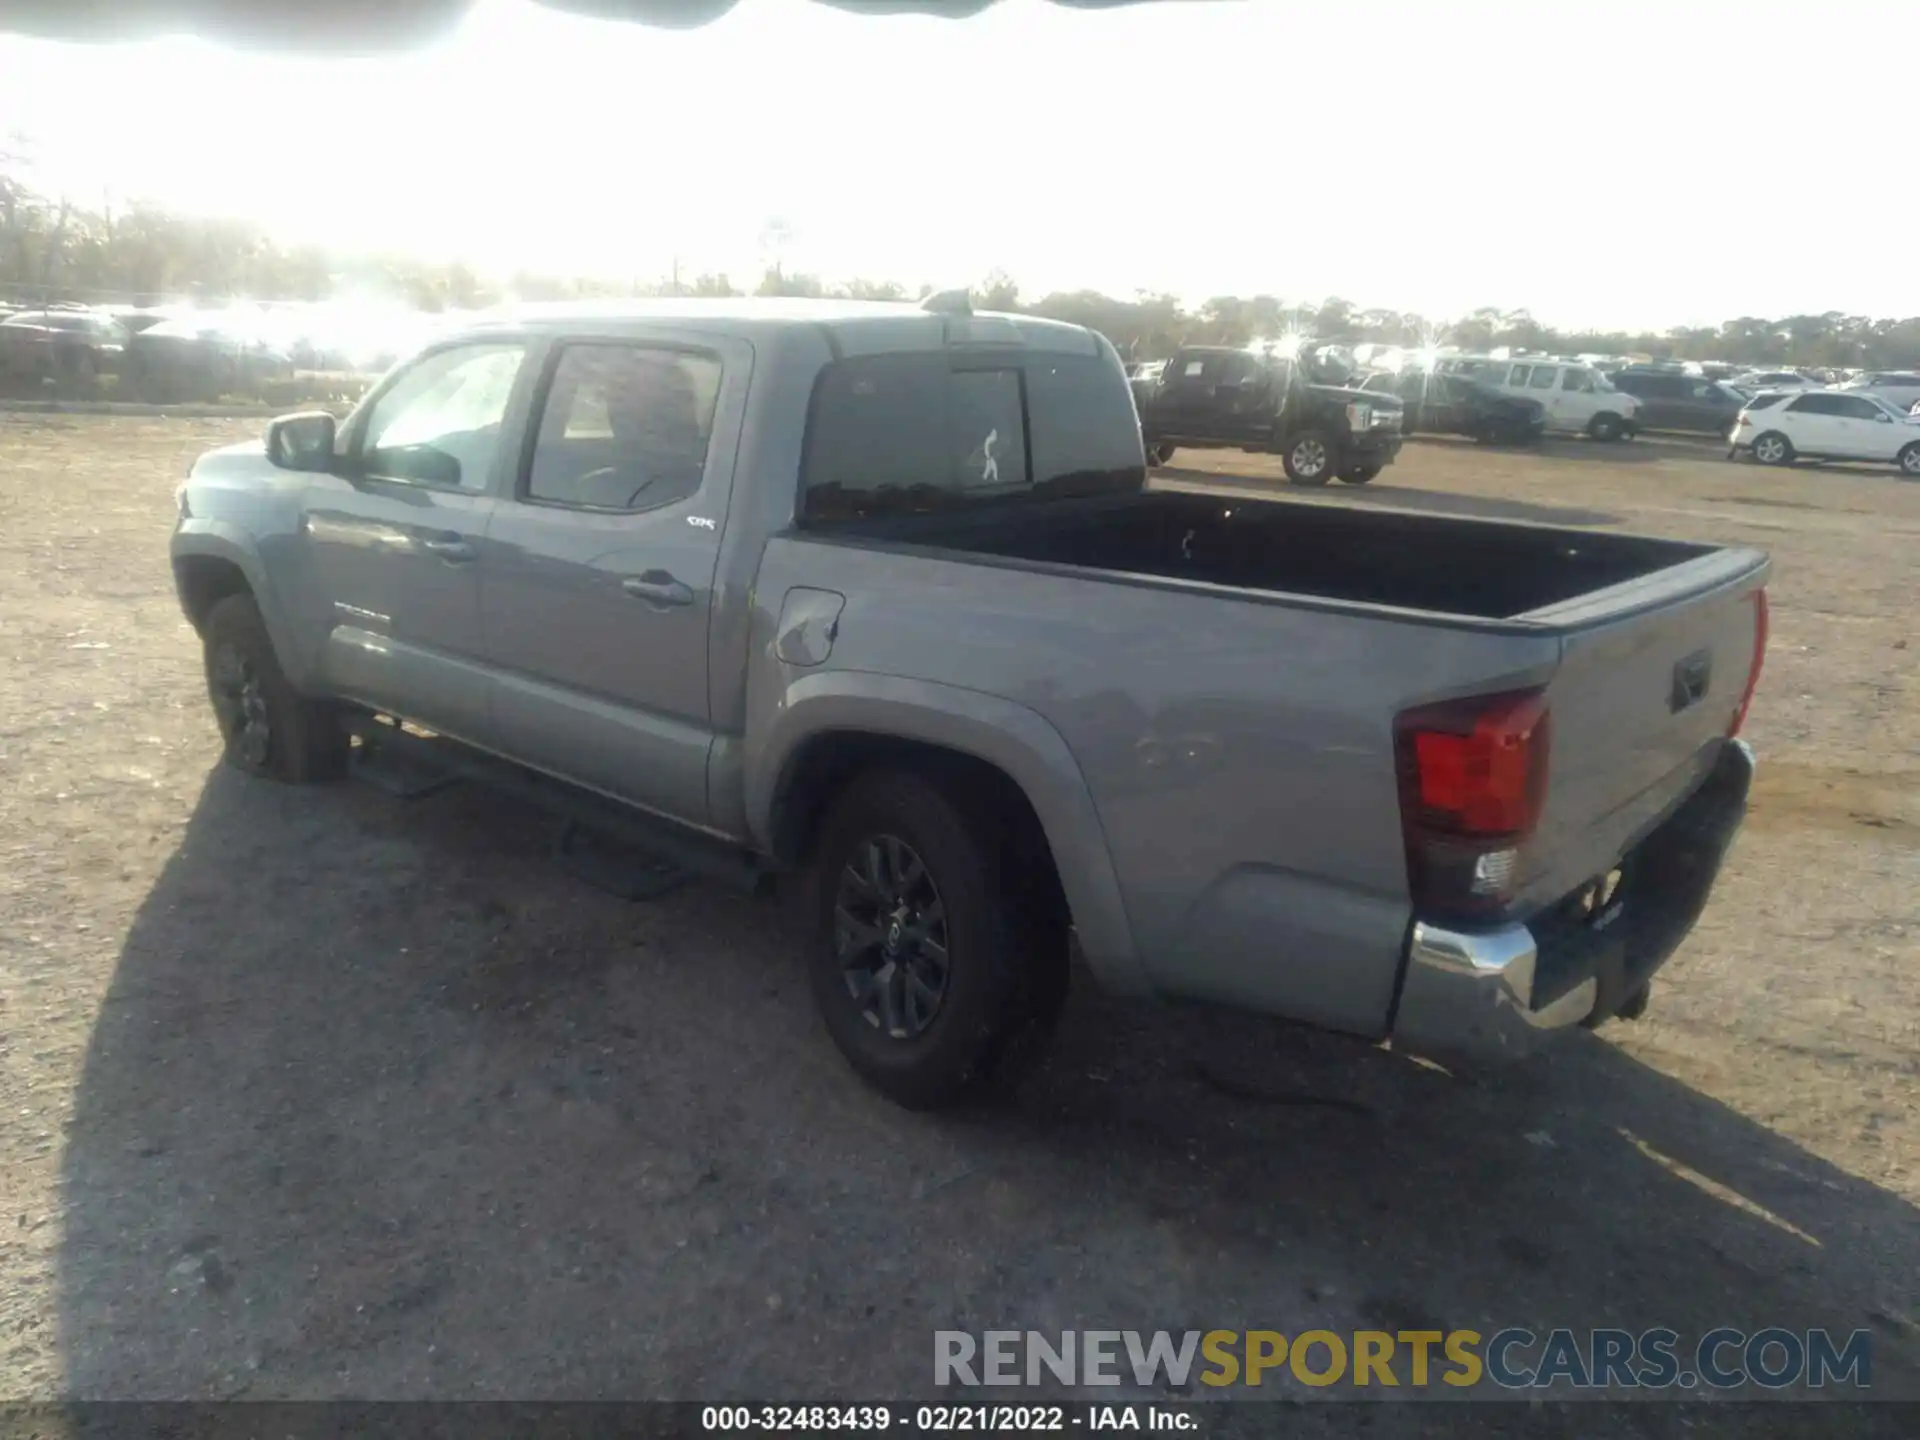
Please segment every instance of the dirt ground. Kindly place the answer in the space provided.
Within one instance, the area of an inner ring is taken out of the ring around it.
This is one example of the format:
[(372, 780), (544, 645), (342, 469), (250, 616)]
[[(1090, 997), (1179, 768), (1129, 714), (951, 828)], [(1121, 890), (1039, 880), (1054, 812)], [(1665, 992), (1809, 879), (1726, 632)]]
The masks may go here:
[[(629, 905), (556, 870), (542, 817), (460, 787), (411, 803), (362, 786), (288, 790), (219, 768), (192, 633), (176, 609), (165, 556), (174, 489), (195, 452), (256, 430), (259, 422), (0, 415), (0, 1396), (881, 1398), (929, 1392), (934, 1329), (1628, 1327), (1870, 1330), (1876, 1392), (1920, 1394), (1920, 653), (1920, 487), (1867, 468), (1763, 470), (1684, 442), (1556, 443), (1530, 455), (1422, 439), (1366, 491), (1333, 489), (1324, 503), (1401, 505), (1763, 545), (1775, 555), (1772, 652), (1748, 732), (1763, 759), (1753, 816), (1707, 914), (1638, 1023), (1611, 1025), (1492, 1082), (1455, 1079), (1380, 1050), (1261, 1021), (1076, 995), (1054, 1054), (1015, 1103), (943, 1118), (902, 1114), (857, 1084), (814, 1020), (780, 908), (697, 887)], [(1274, 485), (1267, 462), (1235, 456), (1207, 465), (1239, 485)], [(1354, 1406), (1294, 1412), (1291, 1429), (1348, 1431)]]

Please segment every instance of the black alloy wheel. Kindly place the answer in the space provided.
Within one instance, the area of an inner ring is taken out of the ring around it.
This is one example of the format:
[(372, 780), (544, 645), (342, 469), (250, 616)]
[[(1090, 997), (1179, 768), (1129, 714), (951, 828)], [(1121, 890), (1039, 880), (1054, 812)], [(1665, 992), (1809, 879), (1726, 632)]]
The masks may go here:
[(272, 751), (273, 729), (263, 680), (252, 660), (233, 643), (221, 643), (214, 648), (208, 662), (209, 693), (216, 719), (230, 752), (245, 769), (257, 772), (265, 770)]
[(867, 1024), (896, 1040), (911, 1040), (924, 1033), (937, 1016), (946, 997), (950, 969), (945, 905), (926, 863), (913, 848), (897, 836), (878, 833), (856, 841), (840, 873), (834, 907), (835, 947), (847, 992)]

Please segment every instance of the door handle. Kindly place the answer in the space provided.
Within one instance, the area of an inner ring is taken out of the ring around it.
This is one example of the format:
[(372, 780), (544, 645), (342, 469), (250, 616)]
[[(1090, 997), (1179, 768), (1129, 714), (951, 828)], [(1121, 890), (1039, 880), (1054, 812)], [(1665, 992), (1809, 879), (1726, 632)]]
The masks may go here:
[(692, 590), (666, 572), (656, 570), (623, 579), (621, 585), (626, 594), (658, 608), (688, 606), (694, 599)]
[(452, 535), (428, 537), (421, 542), (423, 549), (450, 563), (468, 563), (477, 556), (473, 545), (465, 539)]

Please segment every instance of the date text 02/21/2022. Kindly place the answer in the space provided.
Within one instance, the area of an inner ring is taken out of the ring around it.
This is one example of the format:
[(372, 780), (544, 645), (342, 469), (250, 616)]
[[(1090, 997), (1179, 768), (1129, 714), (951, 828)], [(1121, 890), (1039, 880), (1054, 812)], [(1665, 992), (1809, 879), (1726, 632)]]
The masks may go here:
[(909, 1407), (878, 1404), (735, 1406), (705, 1406), (701, 1412), (701, 1430), (709, 1432), (746, 1431), (758, 1432), (875, 1431), (910, 1429), (917, 1433), (980, 1433), (1133, 1430), (1188, 1432), (1198, 1428), (1199, 1418), (1190, 1407), (1124, 1404), (1051, 1405), (944, 1404)]

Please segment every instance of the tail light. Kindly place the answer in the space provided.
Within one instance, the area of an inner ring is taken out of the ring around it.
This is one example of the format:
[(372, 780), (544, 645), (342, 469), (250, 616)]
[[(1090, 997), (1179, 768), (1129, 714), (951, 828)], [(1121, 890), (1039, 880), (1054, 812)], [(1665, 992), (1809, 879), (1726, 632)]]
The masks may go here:
[(1737, 736), (1744, 725), (1761, 676), (1769, 635), (1769, 602), (1764, 586), (1753, 594), (1755, 627), (1754, 644), (1749, 674), (1738, 707), (1735, 712), (1728, 733), (1729, 738)]
[(1546, 701), (1538, 690), (1446, 702), (1405, 711), (1396, 719), (1395, 736), (1402, 820), (1413, 899), (1423, 917), (1488, 916), (1509, 904), (1522, 848), (1537, 826), (1547, 794), (1550, 724)]

